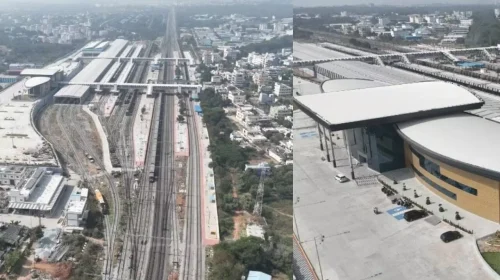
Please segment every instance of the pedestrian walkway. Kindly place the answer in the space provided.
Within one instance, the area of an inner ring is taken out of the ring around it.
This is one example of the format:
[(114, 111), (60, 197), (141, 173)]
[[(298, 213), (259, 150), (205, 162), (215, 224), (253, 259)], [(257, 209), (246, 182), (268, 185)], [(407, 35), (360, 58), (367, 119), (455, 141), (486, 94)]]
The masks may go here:
[[(441, 219), (447, 219), (459, 225), (468, 230), (472, 230), (476, 239), (492, 233), (500, 229), (500, 225), (494, 222), (476, 215), (458, 207), (433, 193), (417, 179), (411, 170), (407, 168), (404, 168), (384, 173), (378, 177), (395, 190), (402, 196), (405, 196), (434, 213), (434, 215)], [(458, 210), (462, 219), (457, 221), (455, 218), (455, 214)], [(445, 210), (445, 212), (439, 212), (439, 207), (440, 203)], [(426, 201), (426, 197), (429, 197), (431, 204), (427, 206)], [(414, 192), (416, 191), (418, 198), (414, 198)], [(407, 190), (403, 192), (403, 186), (406, 186)], [(398, 184), (393, 184), (395, 179)]]
[[(220, 241), (217, 206), (217, 200), (215, 188), (214, 173), (213, 169), (209, 166), (212, 161), (210, 152), (207, 150), (210, 143), (207, 129), (203, 124), (202, 117), (196, 114), (193, 117), (197, 124), (200, 143), (201, 170), (202, 176), (201, 196), (202, 222), (204, 226), (202, 232), (204, 245), (214, 245), (219, 243)], [(193, 106), (199, 105), (199, 102), (194, 102)]]
[(90, 110), (88, 106), (83, 106), (83, 110), (90, 115), (93, 121), (99, 135), (101, 142), (103, 163), (106, 171), (110, 173), (113, 171), (117, 171), (122, 170), (119, 168), (114, 168), (112, 165), (111, 160), (108, 140), (106, 135), (100, 122), (99, 118), (95, 113)]

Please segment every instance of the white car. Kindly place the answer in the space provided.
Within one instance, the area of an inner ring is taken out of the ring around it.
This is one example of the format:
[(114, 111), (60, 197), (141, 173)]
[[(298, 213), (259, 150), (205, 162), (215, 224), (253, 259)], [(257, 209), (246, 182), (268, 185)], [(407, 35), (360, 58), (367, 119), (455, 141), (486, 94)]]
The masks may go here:
[(341, 174), (337, 174), (335, 177), (335, 179), (341, 183), (343, 183), (349, 181), (349, 180), (345, 175)]

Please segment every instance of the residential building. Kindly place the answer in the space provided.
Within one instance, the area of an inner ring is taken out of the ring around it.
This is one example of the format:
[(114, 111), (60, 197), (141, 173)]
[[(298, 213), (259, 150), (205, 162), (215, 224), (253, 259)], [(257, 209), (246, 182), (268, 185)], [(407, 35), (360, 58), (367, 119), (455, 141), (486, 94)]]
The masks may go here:
[(436, 23), (436, 16), (434, 15), (427, 15), (423, 18), (425, 19), (427, 23), (432, 24)]
[(236, 131), (233, 131), (230, 135), (230, 139), (231, 141), (240, 142), (244, 139), (243, 138), (240, 132)]
[(231, 48), (225, 48), (224, 51), (224, 58), (229, 59), (234, 59), (232, 60), (236, 59), (239, 52), (240, 51), (235, 50)]
[(378, 24), (382, 26), (385, 26), (389, 24), (390, 23), (390, 19), (389, 18), (385, 18), (385, 17), (383, 18), (379, 18), (378, 20)]
[[(242, 123), (247, 125), (251, 125), (255, 123), (259, 120), (259, 116), (253, 112), (252, 111), (248, 111), (238, 110), (236, 113), (236, 119)], [(244, 131), (243, 135), (247, 137), (247, 133)]]
[(288, 116), (293, 114), (293, 109), (289, 107), (291, 106), (279, 105), (281, 106), (271, 106), (270, 108), (269, 117), (276, 119), (277, 118)]
[(271, 166), (266, 162), (262, 162), (256, 165), (252, 165), (246, 164), (245, 167), (245, 171), (248, 170), (254, 170), (257, 174), (259, 177), (263, 172), (265, 176), (271, 173)]
[(263, 104), (270, 104), (274, 102), (274, 96), (273, 94), (269, 94), (262, 92), (259, 95), (259, 102)]
[(268, 153), (269, 157), (270, 157), (279, 163), (285, 163), (289, 158), (289, 154), (286, 150), (282, 148), (276, 147), (277, 148), (272, 148), (268, 150)]
[(244, 72), (240, 71), (239, 71), (235, 69), (231, 75), (231, 79), (230, 80), (231, 84), (237, 87), (241, 87), (244, 86), (245, 82), (245, 76)]
[(252, 77), (253, 82), (257, 85), (260, 86), (262, 86), (272, 84), (273, 80), (271, 76), (266, 72), (264, 71), (259, 71), (261, 72), (256, 72)]
[(287, 97), (292, 95), (292, 88), (289, 86), (285, 84), (276, 82), (275, 84), (274, 91), (275, 96), (280, 97)]
[(204, 64), (212, 64), (213, 62), (212, 52), (210, 51), (203, 51), (202, 56), (202, 60)]
[(222, 77), (219, 75), (213, 75), (211, 78), (211, 83), (221, 83), (222, 81)]
[(88, 205), (87, 201), (88, 197), (88, 189), (86, 188), (78, 189), (76, 188), (70, 197), (70, 200), (67, 206), (65, 220), (66, 218), (66, 227), (81, 227), (83, 226), (88, 215)]
[(234, 104), (242, 104), (246, 101), (246, 97), (241, 91), (237, 90), (230, 90), (228, 93), (228, 99)]

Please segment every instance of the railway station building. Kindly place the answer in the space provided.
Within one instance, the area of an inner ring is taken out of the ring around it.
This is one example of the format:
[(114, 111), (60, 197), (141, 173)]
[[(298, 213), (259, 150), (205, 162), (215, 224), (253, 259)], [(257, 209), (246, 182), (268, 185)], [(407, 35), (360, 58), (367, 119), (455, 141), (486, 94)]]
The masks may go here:
[(354, 164), (366, 164), (370, 169), (382, 173), (402, 168), (407, 168), (413, 171), (414, 176), (428, 189), (445, 200), (477, 215), (496, 222), (500, 222), (500, 153), (500, 123), (465, 112), (481, 108), (485, 102), (467, 89), (450, 83), (433, 81), (388, 86), (375, 81), (351, 79), (339, 79), (325, 82), (322, 86), (323, 93), (294, 97), (295, 106), (315, 120), (319, 134), (321, 150), (325, 151), (327, 160), (337, 167), (337, 160), (331, 151), (337, 148), (331, 139), (340, 136), (334, 132), (342, 131), (350, 163), (351, 177), (355, 180)]

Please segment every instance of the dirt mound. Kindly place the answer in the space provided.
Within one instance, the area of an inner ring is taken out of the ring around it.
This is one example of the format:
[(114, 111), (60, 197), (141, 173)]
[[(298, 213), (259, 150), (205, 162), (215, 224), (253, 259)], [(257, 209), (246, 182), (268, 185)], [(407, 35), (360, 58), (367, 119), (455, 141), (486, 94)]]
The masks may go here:
[(64, 280), (69, 279), (70, 275), (71, 275), (72, 265), (69, 263), (54, 263), (38, 262), (40, 263), (35, 263), (32, 268), (50, 274), (52, 277), (57, 278)]

